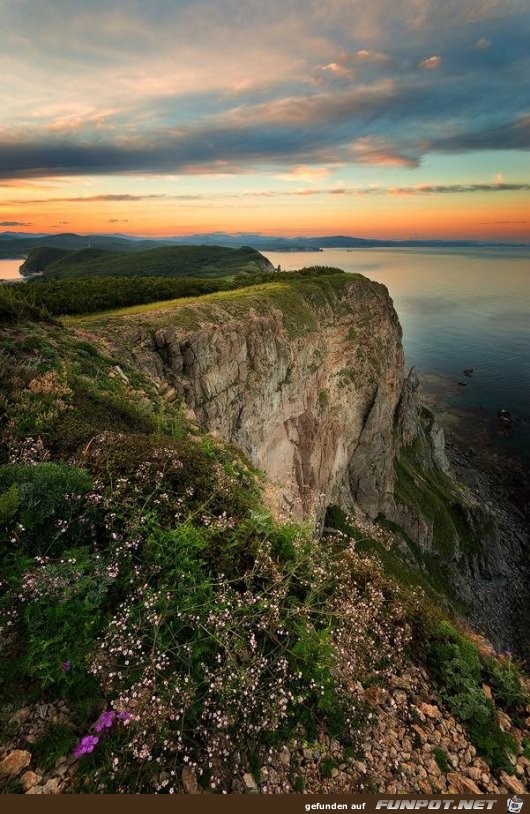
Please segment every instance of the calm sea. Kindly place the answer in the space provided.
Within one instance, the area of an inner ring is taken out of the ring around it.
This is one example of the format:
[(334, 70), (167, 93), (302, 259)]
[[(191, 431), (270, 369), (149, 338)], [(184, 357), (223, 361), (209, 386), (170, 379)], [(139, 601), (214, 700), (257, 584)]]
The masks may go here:
[[(489, 418), (491, 429), (497, 443), (530, 456), (530, 249), (471, 249), (467, 250), (429, 249), (382, 249), (360, 250), (329, 249), (319, 253), (266, 253), (271, 262), (285, 270), (314, 265), (336, 266), (350, 272), (358, 272), (387, 286), (401, 321), (407, 364), (416, 366), (424, 382), (424, 389), (448, 407), (470, 411)], [(508, 438), (498, 436), (497, 411), (506, 409), (521, 421), (511, 428)], [(463, 370), (473, 368), (472, 377), (464, 376)]]
[(24, 261), (21, 259), (0, 259), (0, 281), (7, 280), (20, 279), (19, 268)]

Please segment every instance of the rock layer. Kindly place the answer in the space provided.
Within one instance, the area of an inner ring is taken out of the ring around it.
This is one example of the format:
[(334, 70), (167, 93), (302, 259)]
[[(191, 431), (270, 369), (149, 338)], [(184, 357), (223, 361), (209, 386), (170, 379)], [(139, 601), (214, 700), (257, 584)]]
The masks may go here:
[(403, 388), (403, 354), (399, 321), (386, 288), (361, 277), (348, 276), (328, 295), (315, 299), (312, 290), (300, 290), (300, 322), (273, 301), (241, 312), (236, 299), (225, 305), (222, 300), (198, 328), (190, 329), (174, 323), (171, 310), (157, 312), (156, 317), (142, 315), (127, 322), (128, 352), (138, 366), (150, 372), (158, 382), (183, 395), (187, 406), (204, 428), (242, 449), (257, 467), (264, 470), (276, 488), (282, 512), (319, 521), (327, 504), (356, 505), (373, 518), (392, 502), (393, 482), (394, 416)]

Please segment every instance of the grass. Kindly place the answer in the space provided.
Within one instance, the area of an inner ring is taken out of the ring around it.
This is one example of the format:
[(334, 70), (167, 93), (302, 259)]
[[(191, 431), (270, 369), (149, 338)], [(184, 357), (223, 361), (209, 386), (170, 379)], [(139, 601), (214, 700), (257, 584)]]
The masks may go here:
[(47, 727), (44, 733), (35, 742), (32, 746), (32, 753), (35, 759), (38, 768), (46, 772), (51, 770), (61, 757), (69, 756), (77, 741), (77, 737), (73, 727), (58, 723), (51, 723)]
[(436, 762), (440, 770), (445, 773), (451, 770), (451, 765), (449, 764), (447, 752), (439, 746), (436, 746), (433, 751), (433, 755)]
[[(471, 741), (475, 746), (479, 754), (485, 758), (494, 770), (513, 774), (513, 768), (510, 756), (518, 753), (518, 745), (512, 735), (502, 730), (498, 723), (495, 705), (484, 693), (482, 687), (485, 671), (485, 666), (475, 645), (448, 622), (441, 622), (431, 636), (428, 654), (428, 663), (437, 684), (440, 697), (447, 705), (452, 713), (465, 724)], [(522, 687), (518, 678), (521, 694)]]
[(162, 303), (153, 303), (92, 315), (88, 317), (71, 317), (63, 319), (65, 325), (93, 328), (113, 328), (115, 319), (145, 317), (149, 324), (162, 322), (187, 329), (195, 329), (202, 324), (215, 323), (231, 318), (244, 318), (252, 308), (257, 315), (266, 315), (273, 309), (277, 309), (282, 313), (288, 334), (292, 338), (300, 337), (317, 330), (319, 326), (317, 310), (335, 304), (346, 286), (358, 285), (360, 293), (368, 282), (359, 276), (348, 275), (336, 271), (316, 276), (300, 274), (289, 278), (282, 276), (271, 282), (230, 291), (224, 291), (202, 296), (167, 301)]
[(426, 470), (421, 463), (421, 455), (416, 446), (412, 445), (403, 451), (395, 463), (396, 479), (395, 496), (398, 501), (419, 512), (433, 528), (433, 546), (442, 557), (451, 558), (455, 552), (457, 545), (463, 552), (474, 553), (479, 550), (479, 543), (467, 521), (464, 510), (452, 480), (442, 472)]

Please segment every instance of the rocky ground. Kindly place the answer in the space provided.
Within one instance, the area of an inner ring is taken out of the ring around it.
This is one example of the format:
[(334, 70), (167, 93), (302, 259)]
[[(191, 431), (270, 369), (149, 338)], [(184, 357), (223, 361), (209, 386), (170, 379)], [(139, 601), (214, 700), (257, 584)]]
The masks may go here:
[[(364, 690), (364, 698), (370, 710), (368, 729), (362, 734), (362, 745), (354, 756), (337, 741), (322, 734), (315, 742), (307, 742), (303, 736), (270, 752), (258, 771), (242, 763), (243, 768), (233, 782), (232, 791), (236, 793), (259, 793), (268, 794), (302, 792), (310, 794), (364, 793), (471, 794), (522, 794), (530, 791), (530, 761), (521, 754), (513, 758), (514, 774), (494, 776), (468, 739), (464, 729), (434, 698), (428, 675), (423, 669), (411, 666), (400, 675), (394, 675), (385, 687), (371, 687)], [(71, 758), (62, 757), (50, 771), (42, 771), (32, 753), (32, 745), (50, 722), (64, 722), (68, 720), (67, 706), (40, 705), (18, 711), (9, 721), (16, 731), (9, 746), (0, 748), (0, 773), (26, 794), (55, 794), (73, 792), (77, 763)], [(512, 734), (520, 745), (530, 726), (530, 707), (523, 732), (506, 714), (500, 713), (500, 726)], [(200, 793), (201, 789), (192, 770), (184, 768), (177, 793)]]

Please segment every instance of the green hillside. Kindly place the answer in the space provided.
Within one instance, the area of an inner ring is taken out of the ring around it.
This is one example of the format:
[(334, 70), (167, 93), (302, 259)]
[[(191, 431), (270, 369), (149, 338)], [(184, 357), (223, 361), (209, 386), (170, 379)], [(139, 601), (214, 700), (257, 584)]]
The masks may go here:
[(85, 248), (74, 251), (61, 251), (48, 248), (40, 248), (31, 252), (22, 267), (22, 274), (42, 273), (48, 278), (70, 278), (99, 276), (126, 277), (135, 276), (224, 277), (242, 273), (252, 274), (263, 271), (272, 271), (273, 267), (265, 257), (251, 247), (243, 247), (239, 249), (211, 246), (167, 246), (132, 253), (98, 248)]

